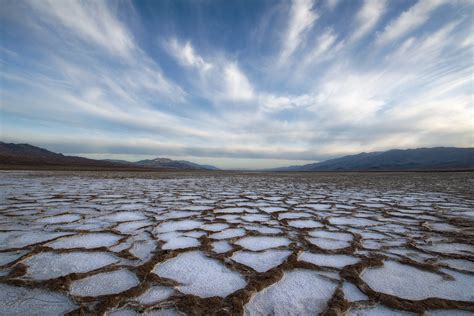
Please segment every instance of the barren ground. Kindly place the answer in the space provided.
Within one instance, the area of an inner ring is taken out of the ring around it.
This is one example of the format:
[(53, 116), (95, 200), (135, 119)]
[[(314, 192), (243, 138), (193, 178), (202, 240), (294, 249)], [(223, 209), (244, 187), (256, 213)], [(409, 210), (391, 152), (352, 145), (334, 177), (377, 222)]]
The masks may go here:
[(42, 171), (2, 171), (0, 175), (0, 315), (77, 315), (81, 314), (132, 315), (143, 313), (147, 315), (223, 315), (227, 314), (266, 315), (414, 315), (474, 315), (474, 173), (355, 173), (351, 174), (317, 173), (284, 174), (205, 172), (197, 173)]

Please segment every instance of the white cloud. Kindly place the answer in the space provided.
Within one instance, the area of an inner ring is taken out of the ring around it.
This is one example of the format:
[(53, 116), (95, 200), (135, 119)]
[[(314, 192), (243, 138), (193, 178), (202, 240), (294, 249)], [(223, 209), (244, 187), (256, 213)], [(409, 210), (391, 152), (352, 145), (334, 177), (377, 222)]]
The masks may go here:
[(362, 38), (370, 32), (376, 25), (379, 21), (382, 16), (386, 11), (387, 4), (386, 0), (365, 0), (361, 8), (355, 17), (355, 30), (350, 37), (350, 41), (354, 42)]
[(334, 57), (336, 51), (342, 47), (342, 43), (338, 43), (341, 45), (336, 45), (337, 37), (333, 29), (329, 28), (322, 33), (318, 38), (316, 42), (315, 46), (305, 57), (303, 63), (304, 67), (308, 64), (316, 63), (316, 62)]
[(314, 101), (314, 96), (305, 94), (301, 95), (278, 95), (266, 93), (261, 93), (258, 98), (258, 102), (262, 109), (270, 112), (275, 111), (279, 111), (285, 109), (297, 108), (308, 107), (312, 105)]
[(228, 99), (235, 101), (247, 101), (253, 98), (254, 94), (253, 88), (246, 76), (241, 71), (236, 63), (229, 63), (224, 69), (226, 88), (225, 92)]
[(187, 41), (183, 44), (179, 42), (176, 38), (172, 38), (168, 44), (169, 50), (172, 56), (181, 64), (185, 66), (195, 67), (201, 71), (205, 72), (209, 70), (213, 67), (212, 63), (207, 62), (199, 55), (195, 51), (190, 41)]
[(380, 77), (378, 74), (362, 73), (358, 73), (352, 70), (347, 69), (342, 72), (336, 70), (324, 80), (324, 81), (318, 88), (319, 93), (312, 108), (321, 118), (329, 120), (336, 124), (355, 123), (359, 124), (372, 119), (376, 113), (385, 103), (385, 101), (381, 93), (379, 83)]
[(411, 37), (407, 39), (395, 50), (386, 56), (386, 60), (393, 64), (398, 64), (398, 68), (404, 65), (411, 67), (415, 65), (419, 69), (421, 65), (433, 63), (441, 54), (443, 50), (451, 46), (447, 44), (452, 42), (450, 36), (454, 30), (459, 24), (459, 22), (455, 22), (449, 23), (440, 29), (422, 38)]
[[(100, 86), (108, 91), (106, 96), (110, 98), (120, 96), (122, 102), (126, 100), (139, 107), (147, 106), (142, 98), (155, 94), (168, 101), (183, 103), (186, 97), (186, 92), (179, 86), (166, 77), (158, 64), (137, 45), (131, 32), (114, 14), (106, 1), (30, 1), (29, 3), (36, 12), (35, 18), (30, 19), (37, 37), (54, 49), (48, 48), (50, 57), (50, 63), (60, 69), (48, 69), (52, 73), (44, 75), (47, 77), (58, 70), (63, 72), (64, 80), (72, 87), (82, 87), (86, 89), (91, 86)], [(110, 65), (117, 62), (115, 66)]]
[(397, 18), (386, 26), (384, 30), (379, 34), (376, 40), (376, 46), (382, 46), (399, 38), (411, 32), (426, 22), (429, 18), (431, 13), (440, 6), (445, 3), (445, 0), (419, 0), (417, 3), (404, 12)]
[(128, 31), (111, 13), (105, 1), (56, 1), (52, 0), (38, 1), (33, 0), (28, 2), (35, 8), (48, 18), (53, 18), (60, 22), (61, 26), (71, 30), (84, 40), (99, 46), (111, 53), (127, 57), (136, 49), (133, 37)]
[(318, 18), (318, 14), (313, 9), (314, 4), (313, 0), (293, 0), (290, 12), (287, 31), (283, 40), (283, 48), (280, 57), (280, 61), (285, 62), (295, 51), (302, 43), (305, 37), (307, 31), (311, 29), (313, 25)]

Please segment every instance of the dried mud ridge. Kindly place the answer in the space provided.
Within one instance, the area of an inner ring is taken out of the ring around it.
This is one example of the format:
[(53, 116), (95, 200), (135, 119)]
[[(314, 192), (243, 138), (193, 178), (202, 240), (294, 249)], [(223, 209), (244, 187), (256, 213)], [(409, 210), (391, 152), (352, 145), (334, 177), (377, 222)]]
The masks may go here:
[[(209, 315), (274, 314), (283, 313), (337, 315), (380, 307), (394, 313), (404, 311), (423, 314), (433, 311), (474, 311), (474, 274), (474, 200), (469, 189), (473, 187), (472, 174), (280, 175), (208, 175), (196, 174), (149, 176), (111, 173), (102, 175), (37, 172), (23, 173), (9, 172), (0, 174), (0, 297), (3, 313), (21, 313), (22, 308), (59, 308), (58, 314), (77, 315), (129, 313)], [(319, 278), (327, 290), (314, 285), (314, 293), (298, 293), (299, 276)], [(192, 268), (187, 268), (186, 258), (190, 258)], [(101, 276), (84, 283), (90, 276)], [(193, 285), (193, 278), (202, 283)], [(299, 295), (306, 295), (298, 304)]]

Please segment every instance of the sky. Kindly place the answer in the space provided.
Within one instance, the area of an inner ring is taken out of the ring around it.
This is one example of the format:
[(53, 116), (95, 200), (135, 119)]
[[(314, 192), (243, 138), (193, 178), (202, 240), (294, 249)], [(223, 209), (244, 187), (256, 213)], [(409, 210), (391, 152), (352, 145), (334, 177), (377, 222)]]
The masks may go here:
[(364, 0), (290, 0), (190, 1), (177, 0), (143, 1), (0, 0), (0, 139), (7, 142), (28, 143), (69, 155), (132, 160), (165, 157), (215, 165), (221, 168), (266, 168), (309, 163), (349, 154), (391, 149), (443, 146), (474, 147), (474, 17), (474, 2), (469, 0)]

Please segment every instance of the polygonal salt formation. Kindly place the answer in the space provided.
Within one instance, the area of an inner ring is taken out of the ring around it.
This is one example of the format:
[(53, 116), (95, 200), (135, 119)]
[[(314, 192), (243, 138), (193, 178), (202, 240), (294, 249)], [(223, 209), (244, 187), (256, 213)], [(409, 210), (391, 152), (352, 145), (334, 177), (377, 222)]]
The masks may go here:
[(176, 257), (159, 264), (154, 267), (153, 272), (162, 277), (172, 279), (182, 284), (175, 288), (185, 294), (190, 294), (202, 297), (207, 297), (218, 296), (225, 297), (239, 289), (245, 287), (246, 283), (245, 279), (238, 273), (227, 268), (218, 261), (209, 258), (199, 251), (193, 251), (180, 254)]

